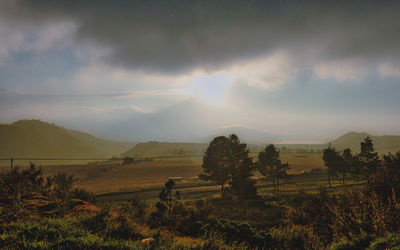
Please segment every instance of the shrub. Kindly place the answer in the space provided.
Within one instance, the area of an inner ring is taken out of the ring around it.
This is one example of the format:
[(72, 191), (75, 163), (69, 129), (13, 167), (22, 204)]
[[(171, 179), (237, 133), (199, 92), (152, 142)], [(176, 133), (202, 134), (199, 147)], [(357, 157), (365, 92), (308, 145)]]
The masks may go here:
[(72, 193), (72, 198), (74, 198), (86, 201), (91, 203), (94, 204), (96, 203), (96, 199), (94, 194), (85, 190), (86, 189), (76, 188), (75, 188)]
[(368, 248), (369, 249), (373, 250), (388, 249), (400, 249), (400, 233), (398, 232), (396, 233), (390, 233), (384, 236), (378, 238), (374, 240)]
[(334, 204), (335, 198), (330, 196), (329, 196), (325, 189), (321, 189), (318, 194), (312, 194), (300, 193), (294, 196), (289, 199), (289, 204), (292, 203), (292, 207), (288, 209), (287, 218), (287, 224), (302, 225), (311, 225), (314, 231), (322, 238), (325, 243), (331, 242), (332, 238), (332, 230), (330, 226), (332, 222), (332, 212), (329, 208), (330, 204)]
[(321, 249), (323, 246), (323, 244), (312, 228), (308, 226), (294, 225), (288, 226), (283, 226), (276, 228), (272, 228), (268, 233), (269, 238), (269, 242), (267, 242), (267, 247), (275, 249)]
[(256, 246), (261, 247), (265, 245), (266, 241), (263, 231), (259, 231), (252, 227), (247, 223), (229, 220), (216, 220), (208, 223), (203, 226), (202, 231), (206, 232), (215, 232), (219, 234), (229, 243), (239, 242), (240, 243), (246, 243), (251, 246), (255, 247)]
[(332, 227), (334, 239), (339, 240), (343, 238), (351, 239), (355, 237), (359, 237), (366, 233), (370, 235), (381, 235), (387, 232), (392, 232), (400, 230), (400, 205), (397, 197), (394, 193), (392, 198), (389, 199), (388, 203), (383, 203), (376, 193), (373, 192), (369, 194), (365, 192), (351, 192), (353, 193), (344, 194), (339, 197), (338, 202), (329, 207), (333, 214), (332, 219)]

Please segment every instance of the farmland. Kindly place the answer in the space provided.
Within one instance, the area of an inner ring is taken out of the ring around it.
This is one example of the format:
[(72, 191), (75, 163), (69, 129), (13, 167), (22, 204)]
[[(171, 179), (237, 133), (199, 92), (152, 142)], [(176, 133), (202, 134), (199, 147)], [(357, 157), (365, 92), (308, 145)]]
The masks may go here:
[[(112, 202), (117, 202), (131, 199), (136, 196), (146, 199), (152, 200), (157, 198), (159, 191), (167, 180), (171, 177), (183, 177), (182, 181), (177, 183), (177, 188), (183, 193), (183, 198), (188, 199), (199, 197), (212, 197), (218, 195), (220, 187), (213, 183), (195, 180), (192, 178), (198, 176), (202, 171), (202, 157), (192, 157), (163, 158), (127, 164), (123, 164), (122, 161), (114, 161), (96, 162), (84, 164), (44, 165), (42, 167), (45, 176), (53, 176), (60, 172), (75, 176), (74, 177), (75, 186), (86, 190), (95, 194), (99, 203)], [(318, 168), (324, 168), (323, 162), (319, 154), (283, 154), (281, 160), (289, 162), (291, 168), (288, 172), (294, 177), (282, 183), (282, 191), (294, 192), (301, 190), (305, 190), (316, 191), (319, 187), (327, 185), (326, 176), (302, 177), (296, 175)], [(272, 187), (271, 183), (259, 182), (259, 190), (267, 193), (272, 191)], [(16, 165), (22, 169), (26, 168), (29, 163), (28, 161), (16, 161)], [(0, 171), (8, 170), (10, 166), (3, 162)]]
[[(144, 189), (159, 188), (171, 177), (183, 177), (183, 184), (190, 185), (197, 185), (192, 178), (197, 176), (202, 172), (201, 163), (201, 157), (190, 158), (188, 157), (174, 158), (158, 159), (130, 164), (122, 164), (122, 162), (100, 162), (84, 164), (68, 165), (43, 165), (44, 175), (48, 176), (52, 176), (60, 172), (74, 175), (75, 182), (77, 186), (83, 188), (96, 194), (113, 192), (136, 191)], [(307, 155), (282, 155), (282, 161), (288, 161), (291, 166), (289, 174), (298, 174), (304, 171), (308, 171), (314, 168), (323, 168), (323, 162), (320, 155), (315, 154)], [(30, 163), (27, 161), (16, 161), (16, 166), (20, 166), (21, 170)], [(3, 161), (0, 170), (8, 170), (10, 167), (8, 162)]]

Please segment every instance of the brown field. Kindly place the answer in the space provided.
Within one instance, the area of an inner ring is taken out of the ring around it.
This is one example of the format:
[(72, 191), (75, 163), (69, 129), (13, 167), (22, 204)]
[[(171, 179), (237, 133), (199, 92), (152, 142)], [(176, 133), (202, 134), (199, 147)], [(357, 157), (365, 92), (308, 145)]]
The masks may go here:
[(325, 168), (324, 163), (322, 159), (322, 156), (318, 154), (310, 154), (304, 155), (306, 154), (299, 155), (295, 154), (297, 155), (281, 155), (282, 162), (288, 162), (290, 165), (290, 170), (287, 172), (290, 174), (298, 174), (303, 172), (304, 171), (308, 171), (314, 168)]
[[(187, 185), (198, 184), (191, 179), (202, 172), (201, 163), (201, 157), (195, 158), (182, 158), (160, 159), (152, 161), (123, 165), (119, 162), (112, 163), (108, 162), (104, 162), (84, 164), (43, 166), (44, 175), (49, 176), (53, 176), (59, 172), (63, 172), (74, 175), (76, 185), (87, 190), (98, 194), (102, 193), (130, 191), (148, 189), (160, 187), (171, 177), (183, 177), (183, 181), (181, 185)], [(323, 162), (320, 155), (312, 154), (307, 155), (282, 155), (282, 161), (288, 161), (291, 166), (289, 174), (296, 174), (316, 168), (323, 168)], [(10, 169), (6, 162), (1, 162), (0, 171)], [(28, 165), (28, 162), (18, 162), (14, 165), (18, 165), (22, 168)]]

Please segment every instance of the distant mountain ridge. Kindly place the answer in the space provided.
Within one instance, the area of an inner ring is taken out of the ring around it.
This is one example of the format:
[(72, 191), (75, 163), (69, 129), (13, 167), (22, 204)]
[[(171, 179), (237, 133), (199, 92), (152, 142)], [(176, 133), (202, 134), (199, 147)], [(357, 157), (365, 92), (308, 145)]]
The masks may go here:
[(101, 139), (79, 131), (69, 130), (65, 128), (37, 120), (22, 120), (9, 124), (0, 124), (0, 157), (29, 157), (52, 158), (82, 158), (109, 157), (113, 155), (117, 155), (125, 151), (134, 145), (134, 143), (122, 143)]
[[(150, 142), (140, 143), (121, 155), (123, 157), (143, 157), (179, 155), (195, 155), (204, 153), (209, 143), (183, 143), (161, 142)], [(374, 146), (377, 152), (382, 153), (395, 152), (400, 151), (400, 136), (395, 135), (377, 136), (372, 136), (363, 132), (349, 132), (330, 142), (332, 146), (339, 150), (349, 147), (356, 152), (360, 150), (360, 143), (368, 136), (373, 140)], [(242, 141), (249, 142), (248, 145), (251, 149), (254, 152), (262, 150), (263, 146), (261, 144), (266, 145), (268, 143), (272, 143), (272, 136), (270, 138), (271, 142), (267, 140), (268, 133), (260, 131), (249, 129), (245, 132), (253, 133), (255, 131), (260, 135), (259, 140), (250, 140), (243, 136), (243, 132), (240, 136), (239, 133), (243, 127), (235, 126), (234, 128), (222, 129), (219, 134), (217, 134), (209, 139), (210, 142), (215, 136), (224, 135), (228, 135), (233, 133), (237, 134)], [(321, 150), (328, 146), (328, 142), (324, 144), (275, 144), (279, 147), (283, 146), (289, 148)], [(248, 141), (258, 141), (260, 144), (252, 144)]]
[[(137, 144), (133, 142), (120, 142), (101, 139), (80, 131), (67, 129), (56, 125), (37, 120), (22, 120), (9, 124), (0, 124), (0, 157), (24, 157), (47, 158), (99, 158), (117, 156), (143, 157), (177, 155), (202, 155), (214, 136), (222, 135), (237, 134), (242, 141), (247, 143), (253, 147), (257, 144), (257, 148), (268, 143), (275, 143), (279, 138), (266, 132), (238, 126), (233, 126), (225, 128), (221, 128), (212, 136), (197, 143), (150, 142)], [(367, 133), (359, 132), (349, 132), (330, 142), (330, 144), (339, 150), (349, 147), (354, 151), (360, 151), (360, 142), (369, 136), (373, 141), (375, 149), (381, 153), (395, 152), (400, 151), (400, 136), (396, 135), (373, 136)], [(322, 149), (329, 144), (325, 144), (296, 144), (280, 145), (289, 147)], [(132, 129), (131, 133), (141, 133), (136, 129)]]
[(225, 127), (218, 129), (216, 135), (222, 135), (227, 136), (231, 134), (236, 134), (242, 141), (253, 144), (259, 144), (272, 143), (277, 140), (278, 140), (278, 136), (270, 134), (270, 133), (263, 131), (246, 127), (242, 126), (235, 125), (231, 126)]

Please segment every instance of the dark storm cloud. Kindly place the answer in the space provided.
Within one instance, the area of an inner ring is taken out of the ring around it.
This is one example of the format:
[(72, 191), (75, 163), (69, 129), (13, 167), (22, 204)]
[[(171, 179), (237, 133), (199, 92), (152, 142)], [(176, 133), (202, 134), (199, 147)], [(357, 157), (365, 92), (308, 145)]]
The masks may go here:
[(200, 1), (100, 1), (54, 1), (50, 0), (22, 1), (0, 1), (1, 16), (16, 22), (42, 23), (57, 20), (73, 20), (78, 26), (76, 36), (78, 41), (82, 40), (94, 42), (111, 48), (113, 52), (109, 59), (110, 63), (138, 69), (176, 73), (195, 69), (214, 70), (230, 64), (234, 61), (253, 57), (278, 50), (288, 50), (295, 54), (307, 56), (317, 53), (317, 58), (323, 60), (353, 58), (379, 60), (396, 60), (400, 53), (400, 2), (382, 1), (215, 1), (208, 0)]

